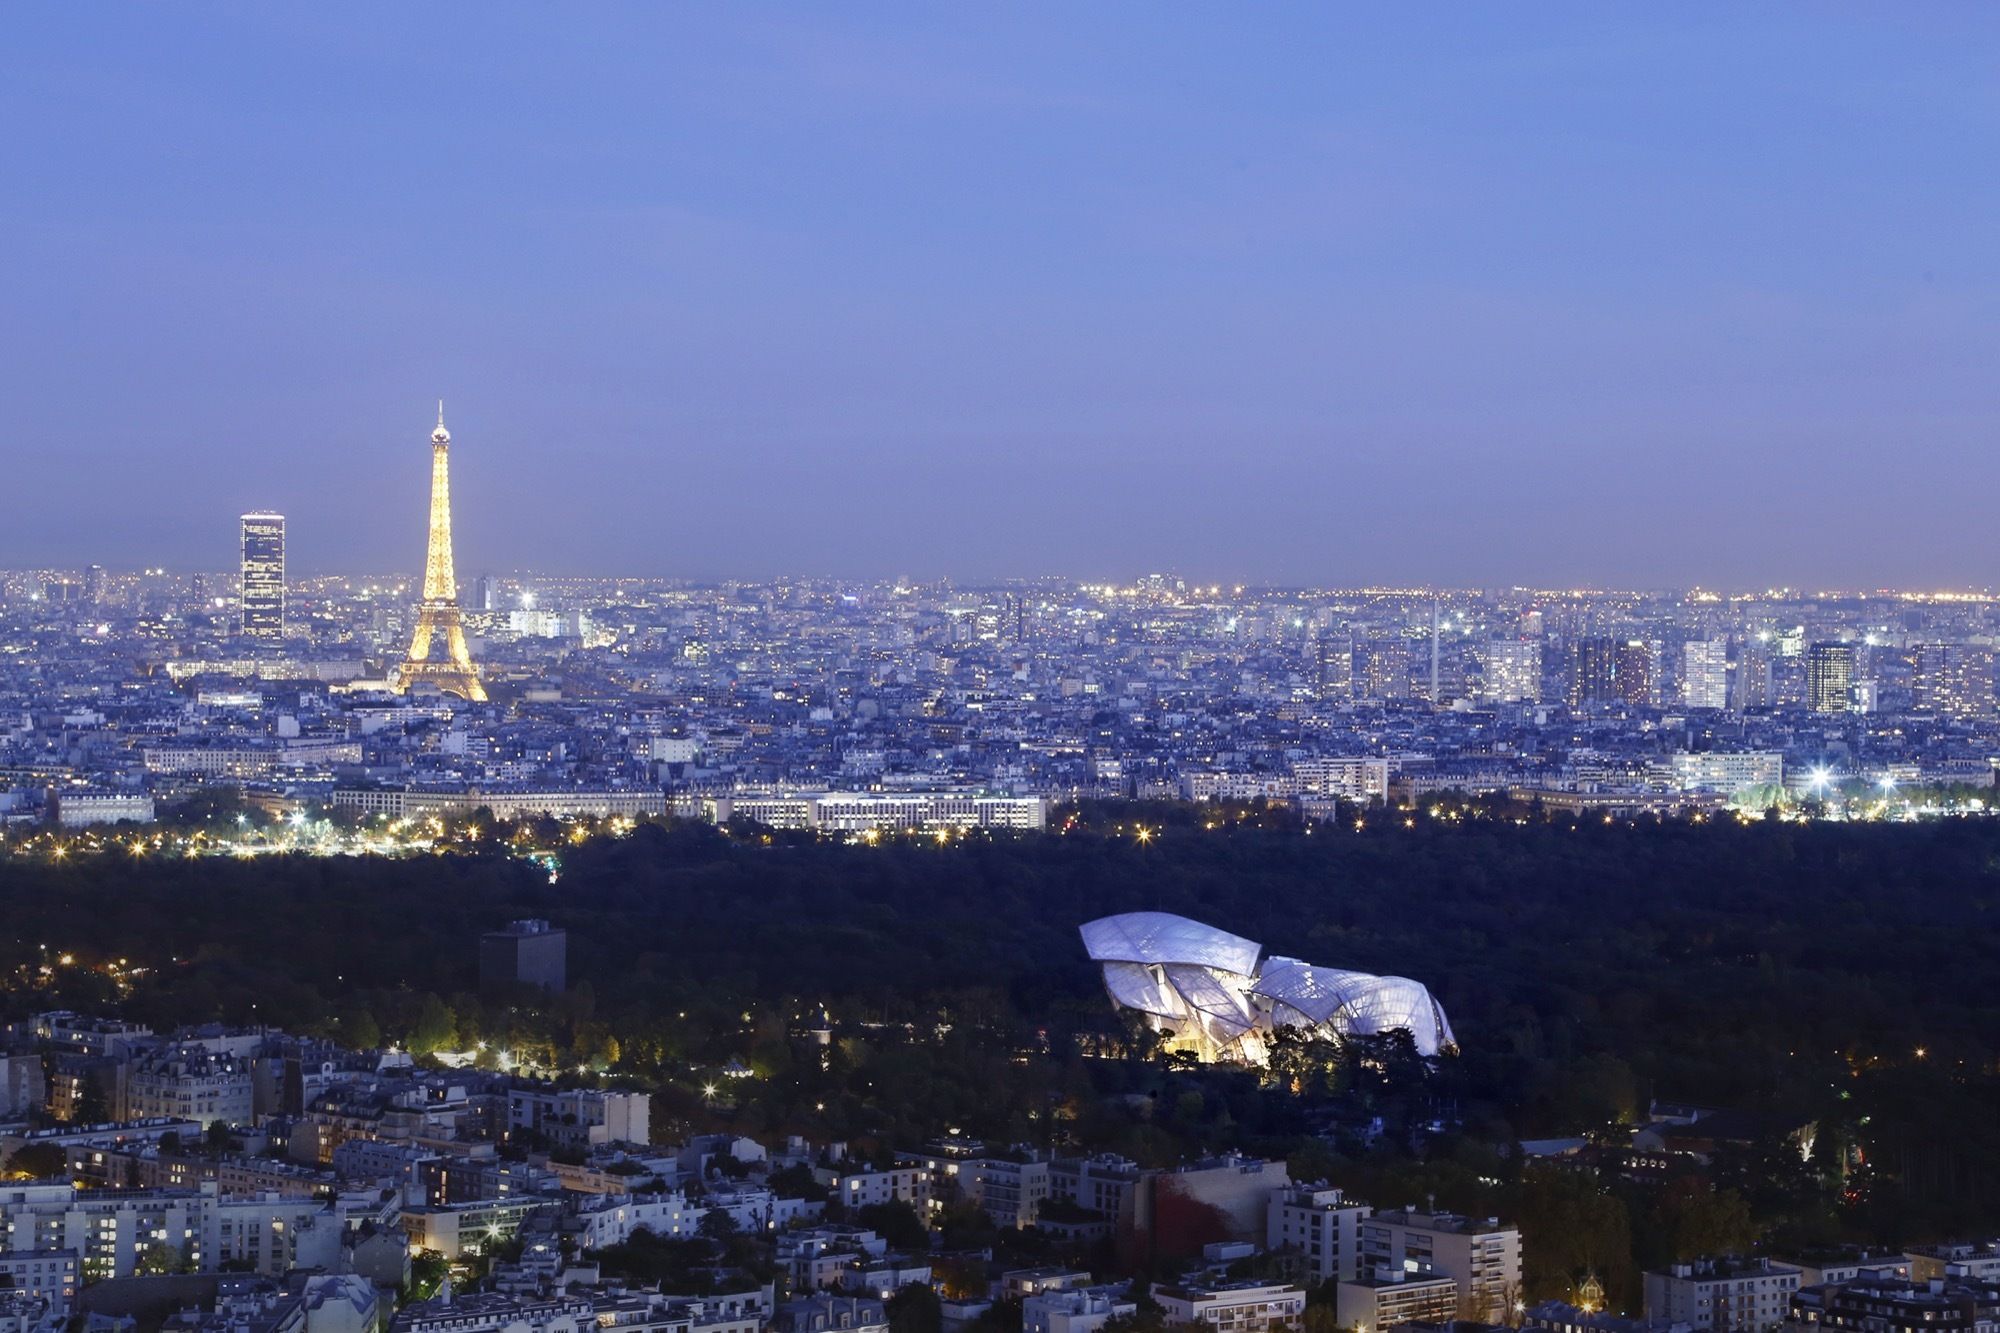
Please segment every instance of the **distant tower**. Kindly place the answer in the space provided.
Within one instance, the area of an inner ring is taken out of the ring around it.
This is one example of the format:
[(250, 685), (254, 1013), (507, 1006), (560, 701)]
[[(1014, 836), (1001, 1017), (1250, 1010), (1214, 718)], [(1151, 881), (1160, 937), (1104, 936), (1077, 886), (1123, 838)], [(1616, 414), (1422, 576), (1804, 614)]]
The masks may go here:
[(285, 610), (285, 518), (280, 513), (252, 512), (241, 516), (241, 632), (248, 637), (275, 640), (283, 637)]
[(1440, 705), (1439, 612), (1439, 600), (1434, 596), (1431, 611), (1430, 641), (1429, 702), (1434, 708)]
[[(410, 650), (397, 675), (396, 688), (403, 692), (420, 680), (429, 681), (441, 691), (482, 703), (487, 696), (472, 664), (461, 621), (453, 562), (449, 491), (449, 434), (443, 423), (443, 406), (440, 400), (437, 426), (432, 435), (433, 461), (427, 557), (422, 597)], [(430, 659), (434, 641), (445, 651), (442, 661)]]
[(90, 564), (85, 571), (83, 587), (83, 600), (93, 606), (101, 603), (104, 597), (106, 572), (105, 567), (99, 564)]

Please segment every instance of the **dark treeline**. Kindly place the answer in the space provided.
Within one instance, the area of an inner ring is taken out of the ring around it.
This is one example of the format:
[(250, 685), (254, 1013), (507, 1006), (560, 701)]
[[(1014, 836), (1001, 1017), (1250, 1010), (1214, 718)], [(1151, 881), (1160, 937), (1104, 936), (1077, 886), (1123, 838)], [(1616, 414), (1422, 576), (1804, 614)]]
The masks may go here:
[[(1031, 1047), (1072, 1062), (1072, 1034), (1121, 1035), (1076, 935), (1080, 922), (1110, 912), (1152, 908), (1198, 917), (1315, 963), (1414, 976), (1441, 998), (1464, 1047), (1433, 1088), (1483, 1142), (1592, 1131), (1635, 1116), (1653, 1096), (1820, 1119), (1829, 1152), (1852, 1134), (1879, 1170), (1876, 1232), (1975, 1224), (2000, 1194), (2000, 1099), (1993, 1088), (2000, 1027), (2000, 941), (1990, 921), (2000, 884), (2000, 821), (1954, 820), (1919, 825), (1595, 823), (1384, 817), (1308, 831), (1275, 814), (1113, 805), (1083, 809), (1066, 833), (853, 844), (762, 831), (652, 826), (566, 848), (555, 883), (541, 865), (500, 854), (401, 859), (97, 857), (66, 864), (0, 860), (4, 960), (31, 974), (48, 949), (148, 968), (124, 1008), (158, 1025), (226, 1018), (439, 1049), (484, 1040), (546, 1050), (546, 1062), (586, 1061), (667, 1091), (731, 1057), (789, 1069), (800, 1023), (826, 1005), (838, 1026), (950, 1024), (966, 1092), (947, 1097), (929, 1057), (904, 1051), (895, 1084), (914, 1104), (971, 1117), (1022, 1111), (977, 1093), (980, 1079), (1015, 1078), (1005, 1053)], [(574, 994), (551, 1004), (477, 996), (476, 935), (515, 916), (546, 916), (571, 931)], [(98, 972), (60, 969), (53, 993), (14, 986), (8, 1004), (106, 1007), (115, 998)], [(798, 1105), (824, 1106), (826, 1091), (798, 1082), (781, 1105), (775, 1079), (758, 1128), (792, 1128)], [(1256, 1126), (1253, 1104), (1210, 1083), (1209, 1099), (1246, 1133)], [(936, 1128), (877, 1103), (871, 1124), (903, 1132)], [(1067, 1066), (1045, 1076), (1056, 1090), (1108, 1086)]]

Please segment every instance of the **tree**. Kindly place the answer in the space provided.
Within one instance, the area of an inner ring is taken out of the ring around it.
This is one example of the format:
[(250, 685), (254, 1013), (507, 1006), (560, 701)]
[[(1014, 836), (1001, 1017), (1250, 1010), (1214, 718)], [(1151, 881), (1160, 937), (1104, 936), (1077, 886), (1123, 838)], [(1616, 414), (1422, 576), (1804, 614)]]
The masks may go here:
[(1757, 1229), (1746, 1201), (1732, 1190), (1717, 1190), (1699, 1177), (1681, 1176), (1661, 1186), (1651, 1215), (1656, 1241), (1664, 1245), (1672, 1261), (1746, 1252), (1756, 1239)]
[(942, 1333), (942, 1311), (940, 1298), (928, 1284), (914, 1282), (901, 1287), (886, 1304), (890, 1333)]
[(408, 1041), (410, 1052), (418, 1055), (453, 1049), (456, 1042), (456, 1018), (450, 1007), (434, 993), (426, 993), (422, 998)]
[(338, 1031), (341, 1041), (350, 1048), (361, 1050), (376, 1050), (382, 1045), (382, 1034), (379, 1024), (369, 1009), (357, 1005), (347, 1009), (340, 1015)]
[(711, 1207), (704, 1213), (697, 1227), (698, 1234), (704, 1238), (713, 1241), (726, 1241), (736, 1235), (740, 1229), (735, 1217), (725, 1209)]
[(73, 1105), (71, 1123), (87, 1125), (106, 1123), (112, 1118), (109, 1099), (97, 1070), (93, 1069), (84, 1074)]
[(905, 1252), (927, 1252), (930, 1246), (929, 1233), (918, 1213), (910, 1204), (899, 1200), (864, 1206), (856, 1211), (855, 1221), (875, 1231), (895, 1250)]
[(39, 1179), (68, 1178), (68, 1156), (63, 1148), (50, 1144), (31, 1144), (16, 1150), (10, 1157), (7, 1164), (9, 1173), (16, 1178)]

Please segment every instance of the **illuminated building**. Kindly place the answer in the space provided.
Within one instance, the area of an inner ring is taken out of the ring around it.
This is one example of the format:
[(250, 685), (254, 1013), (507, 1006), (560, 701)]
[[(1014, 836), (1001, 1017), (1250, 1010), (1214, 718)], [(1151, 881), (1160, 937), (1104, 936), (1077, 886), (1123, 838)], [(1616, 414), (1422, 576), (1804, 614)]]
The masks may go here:
[(285, 521), (282, 515), (269, 512), (253, 512), (241, 516), (241, 587), (240, 592), (241, 632), (247, 637), (275, 640), (283, 636), (285, 609)]
[(1418, 1053), (1427, 1057), (1455, 1048), (1455, 1040), (1441, 1008), (1422, 985), (1409, 979), (1313, 966), (1277, 955), (1259, 962), (1259, 943), (1168, 912), (1134, 912), (1093, 920), (1080, 927), (1087, 954), (1102, 966), (1104, 983), (1116, 1007), (1134, 1011), (1166, 1039), (1166, 1049), (1188, 1051), (1203, 1060), (1264, 1064), (1270, 1032), (1279, 1027), (1304, 1029), (1309, 1035), (1333, 1039), (1407, 1031)]
[(1152, 1297), (1160, 1305), (1170, 1326), (1184, 1328), (1205, 1325), (1238, 1333), (1266, 1333), (1289, 1328), (1302, 1317), (1305, 1304), (1305, 1290), (1289, 1284), (1250, 1280), (1233, 1282), (1188, 1282), (1177, 1284), (1154, 1284)]
[(1799, 1269), (1763, 1258), (1726, 1257), (1674, 1264), (1664, 1271), (1647, 1271), (1643, 1278), (1645, 1317), (1650, 1321), (1688, 1325), (1700, 1333), (1766, 1333), (1786, 1322), (1792, 1297), (1799, 1287)]
[(1806, 704), (1811, 711), (1818, 713), (1841, 713), (1849, 711), (1851, 704), (1851, 689), (1855, 673), (1855, 650), (1851, 644), (1822, 642), (1812, 644), (1807, 654), (1806, 671)]
[(1628, 707), (1641, 708), (1651, 705), (1654, 670), (1654, 656), (1650, 643), (1632, 639), (1620, 646), (1617, 652), (1614, 669), (1614, 688), (1616, 697)]
[(1508, 1316), (1521, 1287), (1521, 1237), (1517, 1228), (1493, 1218), (1474, 1218), (1448, 1213), (1428, 1213), (1407, 1209), (1378, 1213), (1360, 1221), (1361, 1271), (1379, 1270), (1443, 1275), (1456, 1281), (1459, 1308), (1478, 1320), (1498, 1322)]
[(1293, 1185), (1273, 1193), (1268, 1204), (1266, 1245), (1270, 1251), (1288, 1251), (1297, 1256), (1312, 1284), (1353, 1279), (1359, 1274), (1359, 1225), (1372, 1211), (1368, 1206), (1349, 1202), (1340, 1189), (1319, 1183)]
[(1351, 679), (1353, 697), (1374, 701), (1407, 698), (1412, 693), (1410, 647), (1404, 639), (1375, 639), (1357, 643), (1353, 649)]
[(1335, 1309), (1339, 1327), (1373, 1332), (1409, 1325), (1440, 1327), (1448, 1325), (1460, 1311), (1458, 1283), (1451, 1277), (1429, 1273), (1371, 1269), (1367, 1272), (1337, 1283)]
[(1335, 701), (1347, 700), (1353, 698), (1353, 644), (1347, 637), (1322, 635), (1316, 640), (1316, 662), (1315, 688), (1319, 699)]
[(1567, 702), (1571, 708), (1582, 708), (1609, 703), (1617, 698), (1616, 680), (1619, 646), (1610, 638), (1593, 636), (1577, 639), (1571, 647), (1569, 684)]
[(1767, 645), (1746, 642), (1742, 645), (1731, 689), (1731, 706), (1738, 710), (1769, 707), (1775, 696), (1772, 655)]
[(1728, 644), (1725, 639), (1691, 640), (1683, 646), (1682, 696), (1684, 704), (1688, 709), (1724, 709), (1729, 705)]
[(1481, 698), (1490, 703), (1533, 703), (1540, 701), (1542, 681), (1542, 644), (1532, 640), (1495, 640), (1486, 646), (1484, 656), (1484, 680)]
[(1720, 751), (1686, 752), (1674, 755), (1672, 761), (1675, 774), (1683, 791), (1704, 791), (1731, 794), (1753, 787), (1781, 785), (1783, 778), (1783, 754), (1775, 750), (1724, 752)]
[[(443, 422), (443, 407), (440, 401), (437, 425), (432, 435), (433, 459), (427, 554), (423, 591), (410, 650), (398, 671), (395, 686), (400, 693), (422, 680), (441, 691), (480, 703), (488, 697), (470, 659), (461, 619), (453, 561), (449, 488), (449, 434)], [(432, 660), (433, 646), (444, 649), (443, 660)]]
[(1957, 643), (1926, 643), (1920, 647), (1912, 682), (1913, 700), (1919, 710), (1960, 718), (1991, 717), (1995, 708), (1994, 655), (1989, 648)]
[(1363, 802), (1386, 800), (1389, 777), (1389, 761), (1385, 758), (1366, 758), (1319, 757), (1295, 762), (1292, 775), (1297, 779), (1301, 795), (1332, 796)]

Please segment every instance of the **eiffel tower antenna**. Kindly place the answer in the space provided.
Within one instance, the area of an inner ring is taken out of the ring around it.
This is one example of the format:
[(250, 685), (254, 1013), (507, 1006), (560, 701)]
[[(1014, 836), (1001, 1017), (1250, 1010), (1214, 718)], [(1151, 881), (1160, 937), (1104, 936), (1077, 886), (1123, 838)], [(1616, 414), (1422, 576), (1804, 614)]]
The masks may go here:
[[(431, 436), (433, 456), (428, 545), (423, 590), (409, 654), (397, 672), (396, 689), (403, 693), (419, 681), (428, 681), (439, 690), (478, 703), (488, 698), (470, 659), (458, 605), (452, 548), (449, 488), (449, 434), (443, 422), (443, 405), (440, 399), (437, 425)], [(440, 660), (431, 660), (433, 645), (443, 650)]]

